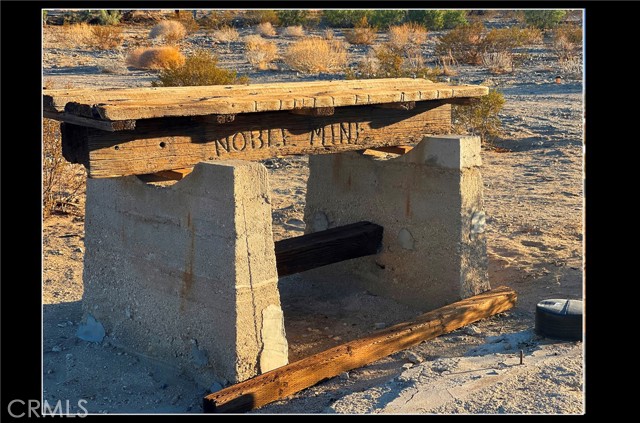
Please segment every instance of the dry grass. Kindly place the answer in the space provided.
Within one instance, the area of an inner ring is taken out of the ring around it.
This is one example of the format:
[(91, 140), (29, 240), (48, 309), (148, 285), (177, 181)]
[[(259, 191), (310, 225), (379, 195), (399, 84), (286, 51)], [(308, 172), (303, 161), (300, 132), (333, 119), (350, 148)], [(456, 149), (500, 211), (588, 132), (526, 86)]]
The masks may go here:
[(276, 31), (271, 22), (264, 22), (257, 25), (255, 31), (256, 29), (256, 33), (262, 36), (270, 36), (268, 37), (276, 36)]
[(149, 38), (154, 39), (158, 38), (162, 40), (167, 43), (172, 44), (176, 43), (186, 37), (187, 31), (185, 27), (181, 22), (173, 20), (169, 20), (167, 21), (163, 21), (157, 24), (151, 29), (149, 34)]
[(396, 48), (404, 50), (413, 46), (419, 46), (425, 43), (427, 38), (427, 31), (424, 26), (414, 23), (407, 23), (397, 26), (393, 26), (389, 28), (388, 37), (388, 42)]
[(283, 57), (285, 63), (293, 69), (303, 72), (311, 73), (324, 72), (335, 73), (340, 71), (347, 64), (347, 52), (343, 44), (337, 41), (330, 41), (320, 38), (310, 37), (291, 43), (287, 49)]
[(574, 59), (579, 53), (582, 47), (582, 38), (583, 36), (581, 27), (576, 25), (564, 25), (555, 29), (553, 35), (553, 48), (561, 62)]
[(276, 44), (263, 38), (259, 35), (248, 35), (244, 40), (246, 51), (246, 56), (249, 63), (255, 68), (261, 70), (270, 69), (270, 63), (277, 58), (277, 48)]
[(332, 40), (335, 38), (335, 34), (333, 30), (330, 28), (328, 28), (323, 31), (323, 35), (322, 37), (326, 40)]
[(289, 26), (284, 29), (282, 33), (283, 36), (292, 37), (303, 37), (305, 36), (305, 32), (302, 26), (298, 25), (299, 26)]
[(95, 49), (111, 49), (116, 48), (122, 45), (123, 41), (122, 28), (117, 26), (93, 26), (91, 29), (92, 36), (88, 44)]
[(166, 46), (164, 47), (144, 47), (133, 50), (128, 56), (126, 60), (127, 65), (137, 68), (144, 69), (166, 69), (171, 67), (182, 66), (185, 62), (185, 57), (178, 49), (172, 46)]
[(238, 31), (232, 27), (226, 26), (212, 31), (212, 37), (218, 42), (227, 44), (227, 49), (231, 48), (230, 47), (230, 43), (233, 42), (238, 41), (239, 37)]
[(81, 47), (86, 45), (87, 40), (91, 39), (92, 35), (91, 26), (85, 23), (78, 23), (80, 24), (64, 25), (62, 28), (61, 35), (58, 41), (65, 47), (70, 48), (76, 48)]
[(496, 52), (486, 52), (482, 54), (482, 60), (483, 66), (487, 68), (492, 74), (498, 74), (509, 73), (513, 72), (514, 68), (513, 63), (513, 57), (510, 53), (503, 51), (498, 51)]
[(68, 48), (77, 48), (84, 47), (94, 49), (111, 49), (121, 46), (123, 41), (122, 28), (117, 26), (99, 26), (101, 25), (92, 26), (84, 23), (68, 25), (63, 26), (63, 29), (58, 40), (62, 45)]
[(346, 41), (353, 45), (371, 45), (375, 41), (377, 37), (377, 33), (375, 28), (367, 27), (357, 27), (345, 32), (345, 37)]
[[(80, 201), (84, 191), (86, 173), (82, 165), (68, 163), (62, 154), (61, 145), (60, 121), (43, 118), (42, 124), (42, 202), (44, 219), (55, 213), (83, 212)], [(51, 80), (44, 82), (44, 90), (56, 88)], [(73, 88), (69, 85), (65, 85), (64, 89)]]

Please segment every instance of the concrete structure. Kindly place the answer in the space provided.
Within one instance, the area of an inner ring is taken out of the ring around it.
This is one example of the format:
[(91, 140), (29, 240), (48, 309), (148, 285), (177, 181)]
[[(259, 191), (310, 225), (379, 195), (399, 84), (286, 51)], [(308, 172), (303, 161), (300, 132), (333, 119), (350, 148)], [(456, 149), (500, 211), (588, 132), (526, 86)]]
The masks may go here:
[[(355, 152), (311, 156), (309, 160), (310, 171), (305, 212), (308, 233), (364, 220), (384, 226), (383, 249), (378, 255), (364, 257), (313, 270), (313, 272), (335, 272), (338, 283), (353, 282), (374, 293), (387, 296), (422, 310), (431, 310), (490, 289), (488, 279), (481, 175), (480, 140), (476, 137), (450, 135), (425, 138), (411, 151), (399, 158), (380, 160)], [(349, 274), (357, 277), (348, 280)]]
[(111, 343), (180, 367), (203, 383), (210, 384), (214, 378), (237, 382), (286, 364), (288, 351), (278, 290), (267, 173), (261, 164), (241, 161), (201, 162), (186, 178), (169, 187), (162, 187), (146, 184), (135, 176), (109, 179), (87, 179), (84, 285), (83, 305), (86, 316), (90, 315), (103, 324)]

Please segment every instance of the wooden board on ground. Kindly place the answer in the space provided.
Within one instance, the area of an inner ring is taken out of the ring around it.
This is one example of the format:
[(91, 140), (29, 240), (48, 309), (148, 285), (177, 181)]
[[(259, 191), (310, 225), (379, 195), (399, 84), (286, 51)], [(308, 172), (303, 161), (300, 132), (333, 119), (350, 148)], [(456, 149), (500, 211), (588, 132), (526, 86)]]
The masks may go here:
[(248, 160), (259, 160), (279, 156), (309, 154), (324, 154), (419, 142), (425, 135), (450, 133), (451, 124), (451, 105), (441, 101), (417, 102), (413, 110), (382, 109), (371, 106), (356, 106), (336, 109), (335, 114), (328, 116), (307, 116), (276, 112), (268, 112), (236, 115), (234, 120), (223, 124), (204, 122), (187, 117), (177, 118), (138, 120), (134, 131), (108, 132), (86, 127), (64, 123), (62, 129), (63, 156), (70, 162), (84, 164), (87, 168), (89, 177), (96, 178), (146, 174), (167, 170), (190, 167), (202, 161), (235, 159)]
[(70, 89), (44, 90), (43, 95), (43, 108), (49, 112), (66, 112), (73, 115), (105, 120), (134, 120), (167, 117), (249, 113), (275, 111), (369, 105), (389, 103), (407, 103), (433, 100), (478, 97), (488, 94), (488, 87), (473, 85), (451, 85), (443, 83), (436, 83), (423, 79), (399, 78), (278, 83), (245, 85), (177, 87), (151, 87), (127, 89)]
[(327, 350), (231, 386), (204, 397), (203, 406), (205, 412), (240, 412), (263, 406), (271, 402), (283, 399), (328, 378), (334, 377), (343, 372), (366, 365), (396, 352), (433, 338), (479, 320), (508, 310), (514, 306), (517, 298), (516, 292), (508, 287), (500, 287), (454, 303), (424, 314), (412, 321), (399, 324), (364, 337)]
[(278, 276), (285, 276), (334, 263), (368, 255), (376, 254), (381, 247), (383, 227), (370, 222), (359, 222), (345, 225), (296, 237), (285, 239), (275, 243), (275, 251)]

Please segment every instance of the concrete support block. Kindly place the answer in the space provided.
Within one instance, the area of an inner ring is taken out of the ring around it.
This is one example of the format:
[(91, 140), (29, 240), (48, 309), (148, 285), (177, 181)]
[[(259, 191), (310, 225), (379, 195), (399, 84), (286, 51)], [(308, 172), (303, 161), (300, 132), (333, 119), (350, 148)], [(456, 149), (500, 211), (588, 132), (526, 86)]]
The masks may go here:
[(355, 152), (327, 155), (311, 156), (309, 161), (310, 171), (305, 212), (307, 233), (364, 220), (384, 226), (383, 249), (379, 254), (332, 265), (313, 271), (335, 273), (337, 283), (353, 282), (376, 294), (386, 296), (422, 310), (431, 310), (489, 289), (483, 206), (480, 149), (480, 140), (476, 137), (448, 135), (424, 138), (413, 150), (398, 158), (381, 160)]
[(109, 179), (87, 179), (83, 308), (86, 315), (91, 315), (102, 323), (111, 342), (143, 355), (178, 366), (204, 384), (210, 384), (213, 378), (237, 382), (286, 364), (288, 351), (278, 290), (267, 173), (262, 164), (238, 161), (202, 162), (184, 179), (167, 188), (144, 183), (135, 176)]

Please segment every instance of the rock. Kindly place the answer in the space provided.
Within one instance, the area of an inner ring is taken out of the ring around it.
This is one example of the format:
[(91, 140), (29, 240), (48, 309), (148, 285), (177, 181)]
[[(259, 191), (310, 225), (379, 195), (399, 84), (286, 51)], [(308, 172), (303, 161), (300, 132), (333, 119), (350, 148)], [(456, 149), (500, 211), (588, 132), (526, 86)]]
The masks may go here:
[(423, 362), (424, 360), (422, 357), (415, 353), (410, 351), (406, 351), (404, 355), (404, 359), (409, 361), (411, 363), (415, 364), (419, 364)]
[(100, 322), (96, 321), (93, 316), (89, 314), (86, 319), (86, 322), (79, 325), (76, 336), (81, 339), (90, 342), (96, 342), (98, 343), (102, 341), (105, 335), (105, 331), (103, 326)]
[(412, 363), (406, 363), (402, 365), (402, 369), (407, 370), (413, 367), (415, 365)]
[(470, 326), (465, 327), (463, 331), (466, 335), (475, 336), (473, 335), (478, 335), (482, 332), (477, 327), (473, 325), (468, 325)]
[(386, 327), (386, 323), (382, 322), (377, 322), (379, 323), (374, 323), (374, 328), (377, 329), (382, 329)]
[(349, 372), (344, 372), (340, 374), (339, 377), (342, 380), (349, 380), (350, 376)]
[(163, 383), (163, 384), (159, 386), (159, 389), (164, 390), (168, 388), (168, 384), (167, 383)]
[(53, 352), (61, 352), (62, 350), (63, 349), (59, 346), (55, 346), (50, 350)]

